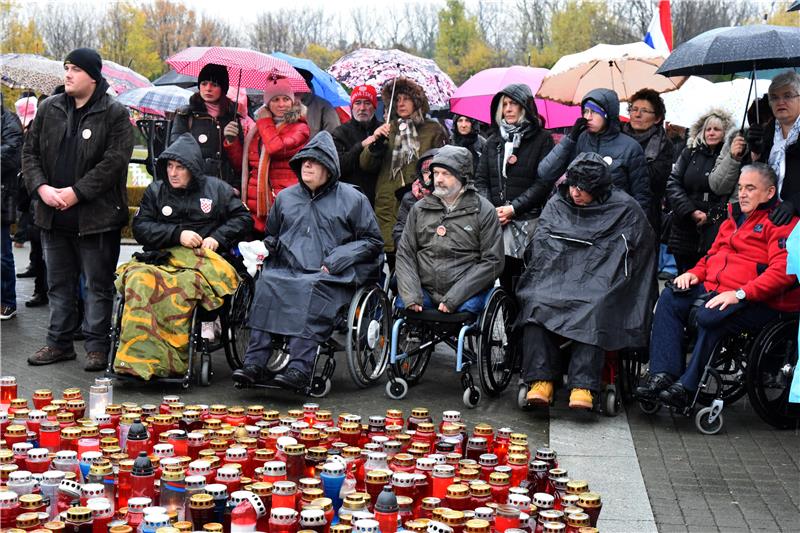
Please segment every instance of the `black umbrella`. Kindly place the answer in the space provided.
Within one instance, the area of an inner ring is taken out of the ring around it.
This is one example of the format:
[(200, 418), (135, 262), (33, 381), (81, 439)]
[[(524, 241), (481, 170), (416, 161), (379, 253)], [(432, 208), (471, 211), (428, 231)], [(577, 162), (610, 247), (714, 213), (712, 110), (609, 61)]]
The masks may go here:
[(787, 12), (798, 11), (800, 10), (800, 0), (795, 0), (790, 6), (787, 10)]
[(717, 28), (703, 33), (679, 45), (666, 59), (656, 73), (666, 76), (717, 75), (776, 68), (800, 66), (800, 31), (796, 28), (767, 25), (751, 25), (747, 26)]
[(174, 71), (170, 71), (153, 81), (153, 84), (157, 86), (166, 85), (174, 85), (185, 88), (191, 88), (197, 85), (197, 77), (180, 74)]

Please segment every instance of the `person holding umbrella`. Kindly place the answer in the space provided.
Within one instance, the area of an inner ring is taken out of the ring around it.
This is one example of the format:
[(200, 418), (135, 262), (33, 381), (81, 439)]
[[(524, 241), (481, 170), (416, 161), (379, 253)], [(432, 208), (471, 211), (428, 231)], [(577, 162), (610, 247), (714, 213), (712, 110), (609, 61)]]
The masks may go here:
[(240, 186), (239, 176), (232, 161), (238, 161), (230, 156), (231, 141), (241, 135), (237, 112), (237, 105), (226, 96), (229, 88), (229, 77), (227, 67), (209, 62), (200, 71), (197, 82), (199, 91), (191, 96), (188, 105), (178, 109), (172, 123), (169, 145), (173, 143), (184, 133), (190, 132), (201, 148), (204, 161), (204, 174), (220, 178), (238, 191)]
[(437, 121), (425, 118), (429, 108), (428, 99), (422, 87), (409, 78), (399, 77), (386, 83), (382, 90), (383, 103), (389, 111), (389, 120), (381, 126), (368, 138), (369, 142), (361, 152), (360, 161), (362, 170), (378, 173), (376, 188), (375, 209), (389, 263), (393, 267), (395, 249), (392, 231), (397, 218), (398, 202), (395, 191), (416, 180), (417, 164), (419, 155), (431, 149), (443, 146), (446, 141), (446, 132)]

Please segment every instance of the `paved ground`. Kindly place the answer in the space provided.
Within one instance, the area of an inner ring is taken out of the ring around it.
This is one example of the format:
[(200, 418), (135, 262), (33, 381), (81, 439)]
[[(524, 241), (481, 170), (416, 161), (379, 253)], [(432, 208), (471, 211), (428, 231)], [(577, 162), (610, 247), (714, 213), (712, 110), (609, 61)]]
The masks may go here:
[[(755, 415), (745, 400), (725, 410), (725, 430), (713, 438), (697, 433), (691, 419), (675, 418), (664, 412), (651, 416), (642, 415), (634, 404), (615, 419), (568, 411), (562, 397), (552, 412), (522, 412), (516, 408), (516, 388), (508, 390), (496, 400), (484, 400), (478, 408), (469, 411), (460, 404), (461, 391), (448, 354), (438, 354), (418, 387), (412, 389), (407, 399), (398, 403), (388, 399), (380, 388), (358, 390), (350, 381), (343, 356), (339, 361), (331, 394), (318, 403), (335, 412), (346, 410), (364, 415), (382, 413), (389, 407), (400, 407), (407, 413), (415, 406), (428, 406), (437, 417), (446, 409), (460, 409), (469, 425), (485, 420), (497, 427), (508, 426), (528, 434), (532, 446), (551, 444), (572, 477), (585, 479), (605, 496), (601, 530), (607, 532), (689, 531), (693, 532), (800, 531), (800, 437), (797, 432), (772, 430)], [(0, 327), (0, 374), (17, 376), (21, 394), (29, 397), (35, 388), (48, 387), (57, 391), (77, 385), (86, 391), (96, 375), (82, 371), (83, 346), (77, 343), (78, 361), (45, 367), (29, 367), (24, 360), (43, 344), (48, 317), (46, 308), (30, 309), (23, 307), (32, 290), (32, 280), (18, 280), (19, 316)], [(283, 410), (302, 405), (304, 398), (288, 393), (233, 389), (224, 356), (215, 354), (215, 374), (211, 388), (195, 387), (188, 391), (154, 385), (123, 383), (115, 384), (115, 401), (157, 402), (164, 393), (177, 393), (187, 402), (241, 404), (258, 403)], [(14, 249), (18, 271), (27, 265), (27, 249)], [(136, 249), (125, 246), (122, 255), (127, 256)]]

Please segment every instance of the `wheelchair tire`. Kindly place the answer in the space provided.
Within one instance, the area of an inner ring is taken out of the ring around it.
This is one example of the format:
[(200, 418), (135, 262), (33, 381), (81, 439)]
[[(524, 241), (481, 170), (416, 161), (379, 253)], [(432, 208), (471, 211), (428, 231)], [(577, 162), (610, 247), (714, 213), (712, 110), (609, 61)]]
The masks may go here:
[(409, 387), (408, 383), (402, 378), (396, 378), (395, 382), (390, 380), (386, 384), (385, 389), (386, 395), (395, 400), (400, 400), (404, 398), (408, 393)]
[(523, 410), (529, 410), (530, 406), (527, 400), (527, 394), (529, 387), (523, 383), (518, 386), (516, 402), (517, 402), (517, 407)]
[(517, 343), (512, 342), (512, 330), (516, 314), (514, 301), (503, 290), (499, 288), (494, 290), (481, 316), (480, 331), (480, 338), (478, 346), (478, 372), (482, 388), (489, 396), (497, 396), (509, 385), (515, 365)]
[[(406, 382), (408, 386), (413, 386), (418, 382), (424, 373), (430, 361), (433, 351), (433, 345), (410, 357), (407, 357), (391, 366), (395, 376), (399, 379), (401, 378)], [(429, 341), (431, 333), (426, 328), (422, 328), (419, 332), (420, 337), (418, 341), (411, 341), (408, 336), (410, 326), (407, 321), (400, 329), (397, 345), (399, 354), (407, 351), (411, 345), (416, 343), (423, 344)]]
[(661, 408), (662, 404), (657, 401), (641, 400), (641, 398), (638, 403), (641, 411), (645, 414), (649, 415), (653, 415), (657, 413)]
[(603, 414), (609, 417), (614, 417), (618, 415), (621, 409), (621, 399), (617, 393), (617, 391), (611, 388), (609, 388), (603, 392), (601, 398), (602, 398)]
[(715, 435), (721, 430), (724, 424), (723, 416), (721, 411), (713, 421), (710, 420), (710, 415), (712, 412), (712, 407), (704, 407), (698, 411), (695, 417), (695, 424), (697, 429), (702, 433), (708, 435)]
[(714, 348), (711, 358), (711, 368), (715, 369), (719, 379), (711, 378), (708, 385), (713, 385), (708, 388), (700, 391), (697, 402), (704, 406), (711, 405), (712, 401), (718, 397), (724, 401), (725, 405), (729, 405), (741, 398), (747, 393), (746, 381), (746, 366), (748, 354), (753, 344), (752, 334), (743, 333), (739, 335), (730, 335), (719, 342)]
[(323, 398), (327, 396), (330, 392), (332, 388), (332, 381), (328, 378), (324, 378), (321, 376), (315, 376), (312, 380), (311, 386), (309, 392), (309, 396), (316, 398)]
[(798, 356), (797, 334), (798, 328), (798, 319), (778, 322), (764, 329), (755, 341), (747, 363), (747, 393), (754, 410), (768, 424), (779, 429), (797, 428), (800, 424), (800, 406), (789, 403), (788, 398), (793, 373), (797, 372)]
[(245, 352), (249, 343), (250, 331), (247, 323), (255, 289), (254, 279), (249, 276), (243, 276), (240, 283), (231, 299), (230, 306), (227, 313), (226, 322), (223, 333), (227, 338), (224, 343), (225, 354), (231, 369), (235, 370), (242, 367)]
[(389, 356), (389, 337), (391, 310), (389, 301), (384, 292), (377, 284), (360, 288), (351, 301), (347, 319), (346, 349), (348, 369), (352, 379), (358, 387), (365, 388), (377, 382), (383, 375), (387, 367)]
[(211, 383), (211, 377), (213, 373), (211, 366), (211, 359), (210, 354), (201, 354), (200, 359), (200, 364), (198, 376), (199, 384), (204, 387), (208, 387)]
[(123, 294), (116, 292), (113, 299), (112, 316), (110, 334), (110, 344), (107, 368), (106, 377), (110, 377), (114, 375), (113, 370), (117, 351), (119, 346), (121, 335), (121, 326), (124, 307), (124, 298)]
[(476, 387), (465, 389), (462, 395), (462, 401), (464, 405), (468, 408), (472, 409), (476, 407), (480, 403), (481, 397), (481, 393), (480, 389)]

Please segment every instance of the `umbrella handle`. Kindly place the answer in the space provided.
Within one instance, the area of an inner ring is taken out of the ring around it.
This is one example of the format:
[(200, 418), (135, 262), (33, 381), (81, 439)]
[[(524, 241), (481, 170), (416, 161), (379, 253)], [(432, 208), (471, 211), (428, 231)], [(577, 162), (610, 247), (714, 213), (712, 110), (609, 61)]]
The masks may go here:
[(391, 114), (393, 106), (396, 83), (397, 78), (395, 77), (393, 80), (392, 90), (390, 100), (389, 108), (386, 114), (385, 121), (386, 124), (389, 124), (391, 119)]
[[(745, 122), (747, 118), (747, 113), (748, 105), (750, 101), (750, 95), (753, 94), (754, 87), (755, 67), (754, 65), (754, 69), (751, 76), (751, 83), (749, 87), (748, 91), (742, 123), (740, 130), (741, 133), (744, 134)], [(758, 113), (758, 105), (756, 105), (756, 114), (757, 122), (759, 122)]]

